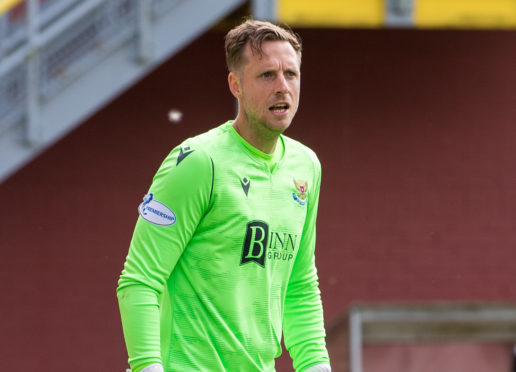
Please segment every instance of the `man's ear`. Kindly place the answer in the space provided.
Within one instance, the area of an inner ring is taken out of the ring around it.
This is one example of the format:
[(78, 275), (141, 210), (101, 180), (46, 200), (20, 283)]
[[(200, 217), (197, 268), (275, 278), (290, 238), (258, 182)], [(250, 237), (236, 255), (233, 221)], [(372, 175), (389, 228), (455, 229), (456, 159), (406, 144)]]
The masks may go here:
[(235, 98), (239, 99), (241, 95), (241, 80), (237, 75), (236, 73), (232, 72), (231, 71), (228, 75), (228, 85), (231, 92)]

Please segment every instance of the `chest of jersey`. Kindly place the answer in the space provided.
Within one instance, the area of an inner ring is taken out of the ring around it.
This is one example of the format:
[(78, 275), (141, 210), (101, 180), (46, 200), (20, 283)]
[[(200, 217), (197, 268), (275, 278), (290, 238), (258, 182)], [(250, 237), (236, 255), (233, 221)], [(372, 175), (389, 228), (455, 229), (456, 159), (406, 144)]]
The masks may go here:
[(302, 166), (297, 167), (282, 161), (272, 172), (266, 163), (249, 158), (234, 164), (230, 167), (217, 166), (217, 159), (214, 159), (214, 177), (211, 206), (199, 228), (221, 243), (215, 250), (214, 254), (234, 254), (236, 265), (257, 265), (263, 267), (290, 266), (295, 258), (300, 244), (308, 206), (309, 179), (313, 176)]

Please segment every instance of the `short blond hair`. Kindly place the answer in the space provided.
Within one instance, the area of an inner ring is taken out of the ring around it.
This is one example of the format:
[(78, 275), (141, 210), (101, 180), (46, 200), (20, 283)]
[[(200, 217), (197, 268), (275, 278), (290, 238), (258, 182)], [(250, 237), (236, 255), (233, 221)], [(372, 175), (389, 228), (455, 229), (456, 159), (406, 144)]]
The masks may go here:
[(243, 23), (229, 31), (225, 37), (225, 51), (227, 67), (229, 71), (233, 71), (241, 66), (244, 61), (244, 51), (247, 44), (249, 43), (252, 52), (261, 55), (263, 42), (268, 41), (285, 41), (289, 42), (298, 55), (301, 61), (302, 45), (301, 38), (287, 26), (283, 27), (268, 22), (251, 19), (247, 19)]

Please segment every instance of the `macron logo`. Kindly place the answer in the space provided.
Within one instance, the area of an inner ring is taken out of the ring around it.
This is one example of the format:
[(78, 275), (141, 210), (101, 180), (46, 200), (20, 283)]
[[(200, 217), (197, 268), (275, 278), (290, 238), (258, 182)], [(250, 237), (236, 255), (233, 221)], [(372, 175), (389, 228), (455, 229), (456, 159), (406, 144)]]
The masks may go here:
[(250, 180), (246, 177), (244, 177), (240, 182), (243, 190), (247, 197), (249, 189), (250, 185)]
[(180, 151), (177, 160), (176, 166), (177, 166), (189, 155), (196, 150), (191, 150), (189, 146), (184, 148), (180, 148)]

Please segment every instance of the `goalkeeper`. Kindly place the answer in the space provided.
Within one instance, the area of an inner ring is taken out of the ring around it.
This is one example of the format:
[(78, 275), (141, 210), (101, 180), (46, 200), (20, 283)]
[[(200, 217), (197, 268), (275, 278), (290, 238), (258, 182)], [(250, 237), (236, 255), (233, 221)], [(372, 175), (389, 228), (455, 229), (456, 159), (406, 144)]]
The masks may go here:
[(247, 20), (226, 34), (225, 45), (229, 89), (239, 103), (237, 117), (197, 137), (189, 138), (172, 150), (159, 169), (139, 208), (139, 215), (117, 291), (129, 362), (133, 372), (216, 371), (275, 372), (275, 360), (281, 353), (282, 337), (292, 359), (294, 370), (305, 372), (327, 372), (331, 370), (325, 343), (323, 315), (314, 255), (316, 237), (315, 232), (321, 174), (320, 164), (314, 152), (300, 143), (282, 134), (289, 126), (298, 108), (300, 88), (301, 39), (291, 30), (258, 20)]

